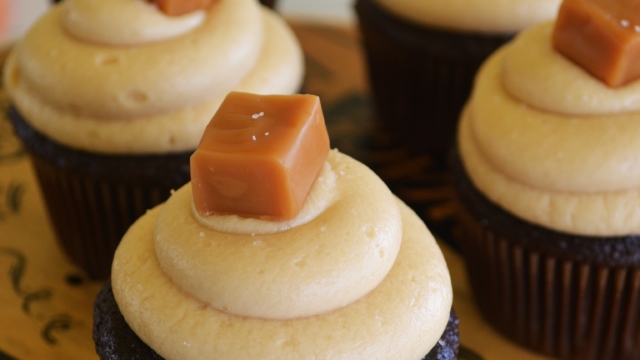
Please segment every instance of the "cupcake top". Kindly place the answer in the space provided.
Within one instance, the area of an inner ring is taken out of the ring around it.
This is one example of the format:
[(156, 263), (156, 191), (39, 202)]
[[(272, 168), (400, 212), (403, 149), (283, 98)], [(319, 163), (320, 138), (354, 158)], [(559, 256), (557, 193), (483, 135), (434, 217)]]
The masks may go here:
[[(129, 229), (115, 255), (112, 272), (113, 295), (127, 323), (146, 344), (167, 359), (313, 359), (420, 359), (432, 349), (447, 327), (453, 295), (446, 264), (432, 236), (417, 216), (393, 195), (383, 182), (368, 167), (336, 151), (329, 151), (329, 141), (318, 97), (310, 95), (266, 96), (233, 92), (228, 95), (206, 130), (201, 143), (192, 157), (192, 182), (175, 192), (165, 204), (149, 212)], [(303, 195), (301, 203), (289, 198), (299, 191)], [(292, 214), (284, 205), (294, 201)]]
[(233, 215), (204, 218), (193, 208), (191, 183), (180, 189), (164, 205), (145, 214), (125, 235), (116, 253), (112, 273), (114, 297), (128, 324), (144, 342), (166, 359), (196, 359), (204, 357), (220, 359), (258, 358), (263, 359), (420, 359), (435, 345), (446, 327), (452, 300), (451, 284), (446, 264), (432, 236), (417, 216), (393, 195), (379, 178), (362, 164), (336, 151), (332, 150), (299, 215), (306, 218), (285, 223), (238, 217)]
[(278, 16), (252, 0), (219, 0), (206, 9), (175, 17), (166, 15), (145, 0), (114, 0), (108, 1), (66, 0), (43, 16), (14, 48), (5, 65), (5, 86), (19, 111), (35, 129), (58, 142), (74, 148), (100, 153), (123, 154), (154, 154), (195, 150), (205, 127), (227, 93), (232, 90), (262, 93), (290, 94), (298, 91), (301, 85), (303, 66), (301, 50), (292, 32)]
[(472, 96), (462, 117), (459, 135), (459, 146), (464, 165), (473, 182), (488, 198), (519, 217), (534, 223), (563, 232), (582, 235), (615, 236), (640, 233), (640, 210), (637, 206), (640, 196), (640, 145), (640, 81), (634, 81), (622, 87), (612, 89), (553, 49), (551, 43), (553, 23), (547, 22), (527, 30), (489, 59), (478, 74)]
[(393, 13), (414, 23), (455, 31), (494, 34), (512, 34), (538, 22), (555, 17), (561, 0), (426, 0), (373, 0)]

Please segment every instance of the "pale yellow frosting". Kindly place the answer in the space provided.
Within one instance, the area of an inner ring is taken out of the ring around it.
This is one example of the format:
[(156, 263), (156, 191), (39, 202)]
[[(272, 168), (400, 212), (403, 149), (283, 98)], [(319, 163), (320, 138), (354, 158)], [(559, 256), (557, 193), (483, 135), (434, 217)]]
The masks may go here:
[(540, 21), (551, 19), (556, 16), (561, 0), (373, 0), (395, 14), (412, 22), (423, 25), (456, 31), (495, 34), (513, 34)]
[[(166, 204), (151, 211), (136, 222), (124, 237), (116, 253), (112, 274), (113, 291), (119, 307), (129, 325), (151, 347), (166, 359), (320, 359), (377, 359), (420, 360), (436, 343), (447, 325), (452, 299), (451, 284), (446, 264), (432, 236), (418, 217), (405, 205), (394, 197), (378, 177), (362, 164), (334, 151), (327, 159), (336, 177), (334, 202), (309, 222), (278, 233), (248, 235), (221, 233), (200, 224), (191, 211), (190, 184), (176, 192)], [(320, 306), (325, 300), (333, 304), (331, 310)], [(201, 282), (195, 289), (189, 281)], [(170, 257), (189, 255), (173, 261)], [(177, 249), (182, 255), (169, 253)]]
[(640, 83), (636, 82), (620, 89), (611, 89), (551, 49), (550, 40), (553, 24), (545, 23), (527, 30), (489, 59), (478, 75), (471, 99), (462, 117), (459, 135), (460, 149), (466, 169), (476, 186), (492, 200), (521, 218), (563, 232), (593, 236), (640, 234), (640, 166), (640, 107), (639, 103)]
[[(118, 0), (113, 2), (92, 0), (72, 0), (52, 9), (16, 45), (5, 66), (5, 85), (16, 106), (34, 128), (58, 142), (75, 148), (104, 153), (162, 153), (192, 150), (196, 148), (205, 127), (228, 92), (234, 90), (265, 94), (292, 94), (300, 89), (303, 70), (302, 53), (294, 35), (282, 19), (253, 0), (221, 0), (211, 6), (200, 21), (194, 13), (182, 23), (174, 19), (169, 19), (143, 0)], [(108, 18), (121, 16), (120, 12), (113, 9), (119, 5), (124, 9), (137, 8), (128, 15), (138, 20), (123, 31), (112, 31), (110, 26), (120, 26), (117, 18), (112, 25)], [(125, 38), (136, 45), (122, 45)], [(82, 33), (81, 38), (72, 34)]]
[(61, 19), (63, 28), (75, 37), (91, 43), (114, 45), (119, 46), (144, 44), (154, 41), (166, 40), (187, 33), (202, 24), (206, 17), (206, 11), (200, 10), (180, 16), (166, 16), (155, 8), (154, 4), (148, 1), (128, 0), (69, 0), (61, 4)]

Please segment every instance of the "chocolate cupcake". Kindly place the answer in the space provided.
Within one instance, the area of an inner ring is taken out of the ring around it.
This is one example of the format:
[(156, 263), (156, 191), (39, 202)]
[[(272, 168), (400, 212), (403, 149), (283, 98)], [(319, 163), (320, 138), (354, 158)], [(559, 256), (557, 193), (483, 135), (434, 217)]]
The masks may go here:
[(368, 67), (370, 83), (377, 116), (387, 128), (416, 153), (420, 154), (429, 153), (441, 157), (450, 149), (461, 108), (468, 97), (476, 71), (485, 59), (520, 30), (531, 24), (555, 16), (560, 0), (517, 0), (507, 2), (463, 1), (369, 0), (357, 0), (356, 6)]
[[(638, 167), (632, 166), (640, 160), (640, 103), (636, 100), (640, 90), (639, 80), (614, 90), (553, 48), (554, 23), (544, 23), (527, 30), (489, 59), (479, 72), (472, 96), (461, 118), (455, 167), (455, 183), (460, 205), (458, 241), (463, 251), (471, 283), (479, 308), (488, 321), (507, 337), (532, 350), (563, 359), (640, 359), (640, 222)], [(602, 16), (615, 22), (620, 20), (615, 14)], [(557, 28), (555, 35), (562, 34), (563, 25)]]
[[(318, 98), (308, 95), (258, 97), (232, 92), (214, 117), (192, 159), (192, 181), (174, 193), (167, 202), (146, 213), (127, 232), (116, 251), (110, 284), (106, 285), (95, 304), (94, 337), (98, 354), (104, 359), (126, 358), (131, 349), (141, 356), (184, 359), (211, 358), (223, 360), (259, 358), (302, 359), (456, 359), (458, 344), (457, 321), (452, 312), (452, 287), (446, 264), (434, 238), (416, 214), (390, 192), (382, 180), (364, 165), (336, 150), (330, 151)], [(273, 188), (295, 188), (312, 181), (303, 194), (298, 210), (281, 218), (274, 214), (287, 207), (290, 191), (279, 192), (278, 199), (264, 200), (254, 192), (272, 192)], [(298, 121), (276, 109), (287, 103), (304, 120)], [(257, 178), (261, 184), (247, 186)]]
[(15, 107), (11, 115), (19, 136), (34, 159), (33, 163), (58, 239), (72, 260), (94, 278), (108, 278), (114, 249), (132, 221), (168, 197), (170, 189), (177, 189), (188, 180), (189, 156), (197, 146), (204, 128), (226, 94), (233, 89), (263, 93), (290, 94), (300, 90), (303, 72), (302, 52), (293, 33), (280, 17), (251, 0), (217, 1), (208, 8), (175, 17), (166, 15), (145, 0), (97, 2), (82, 0), (65, 0), (45, 14), (15, 46), (7, 59), (4, 70), (4, 85)]

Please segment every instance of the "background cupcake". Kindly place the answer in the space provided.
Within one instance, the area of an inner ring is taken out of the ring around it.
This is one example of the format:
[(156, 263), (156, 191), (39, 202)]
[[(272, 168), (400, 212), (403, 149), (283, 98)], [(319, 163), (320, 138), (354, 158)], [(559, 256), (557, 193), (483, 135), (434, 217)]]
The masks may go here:
[(459, 113), (469, 94), (475, 73), (486, 57), (507, 41), (518, 31), (536, 22), (554, 17), (561, 0), (525, 0), (489, 1), (431, 0), (427, 1), (407, 0), (357, 0), (356, 6), (366, 54), (375, 109), (378, 116), (386, 127), (415, 152), (441, 155), (446, 152), (451, 144)]
[(197, 145), (204, 128), (226, 94), (233, 89), (265, 93), (295, 93), (300, 89), (303, 70), (302, 55), (296, 39), (285, 23), (272, 12), (262, 8), (254, 0), (218, 1), (206, 9), (177, 17), (166, 16), (144, 0), (97, 2), (78, 0), (66, 0), (53, 8), (17, 43), (7, 60), (4, 72), (5, 86), (17, 110), (11, 114), (18, 135), (24, 142), (31, 155), (53, 225), (64, 248), (74, 262), (96, 278), (107, 278), (113, 253), (123, 233), (136, 218), (168, 196), (169, 192), (189, 180), (188, 158)]
[[(631, 165), (640, 161), (640, 103), (636, 100), (640, 90), (640, 82), (636, 81), (619, 88), (610, 88), (552, 48), (553, 23), (545, 23), (527, 30), (489, 59), (478, 75), (472, 97), (462, 116), (458, 137), (455, 181), (461, 208), (459, 241), (464, 254), (472, 287), (480, 310), (491, 323), (506, 336), (529, 348), (548, 355), (570, 359), (636, 359), (640, 357), (640, 255), (640, 210), (637, 206), (640, 194), (638, 167)], [(620, 27), (620, 18), (611, 13), (605, 17), (615, 27)]]

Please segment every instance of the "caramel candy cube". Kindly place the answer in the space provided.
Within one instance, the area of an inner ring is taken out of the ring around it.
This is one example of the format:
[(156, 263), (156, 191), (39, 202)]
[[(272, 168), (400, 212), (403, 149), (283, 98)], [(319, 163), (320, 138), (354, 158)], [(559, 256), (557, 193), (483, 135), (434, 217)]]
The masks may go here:
[(636, 0), (565, 0), (560, 8), (553, 35), (553, 45), (556, 50), (611, 87), (618, 87), (628, 83), (640, 77), (640, 1)]
[(156, 3), (160, 10), (164, 13), (169, 16), (178, 16), (186, 14), (195, 11), (207, 8), (215, 0), (151, 0)]
[(265, 96), (232, 91), (226, 98), (206, 128), (199, 147), (191, 157), (191, 175), (194, 205), (200, 215), (229, 214), (272, 220), (285, 220), (294, 218), (298, 213), (329, 152), (329, 140), (319, 99), (312, 95), (271, 95)]

